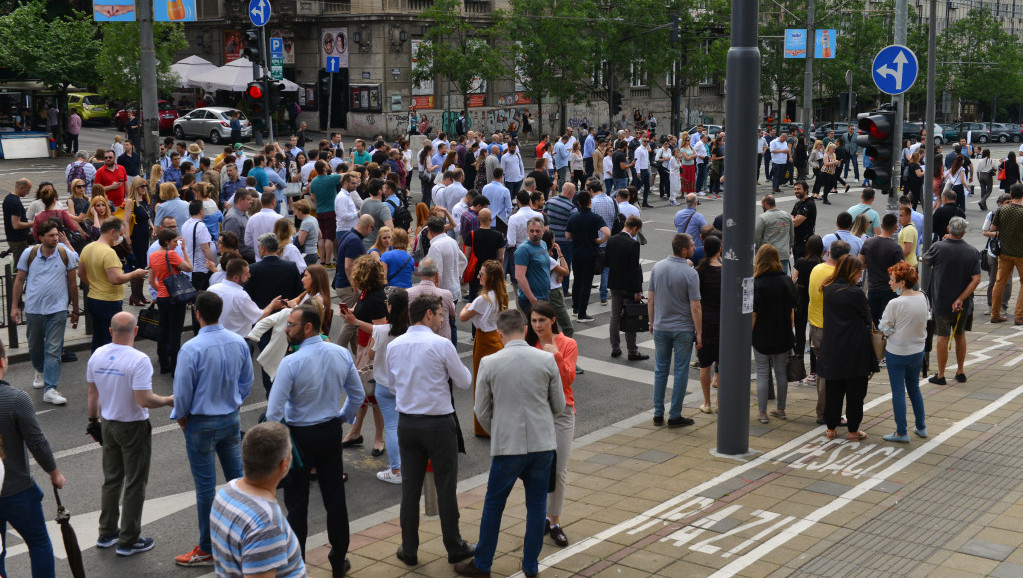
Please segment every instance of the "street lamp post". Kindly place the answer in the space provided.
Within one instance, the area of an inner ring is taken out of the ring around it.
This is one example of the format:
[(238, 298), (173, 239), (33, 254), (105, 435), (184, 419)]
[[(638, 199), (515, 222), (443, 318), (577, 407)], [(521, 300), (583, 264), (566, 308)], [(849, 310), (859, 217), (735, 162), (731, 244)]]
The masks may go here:
[(727, 76), (726, 112), (731, 153), (725, 167), (725, 181), (729, 187), (724, 199), (721, 305), (721, 335), (720, 358), (729, 362), (720, 364), (719, 417), (717, 427), (717, 451), (727, 455), (746, 454), (749, 448), (749, 389), (753, 286), (754, 207), (756, 198), (755, 183), (751, 176), (755, 174), (761, 63), (758, 42), (759, 0), (732, 0), (731, 27), (731, 45), (727, 57)]

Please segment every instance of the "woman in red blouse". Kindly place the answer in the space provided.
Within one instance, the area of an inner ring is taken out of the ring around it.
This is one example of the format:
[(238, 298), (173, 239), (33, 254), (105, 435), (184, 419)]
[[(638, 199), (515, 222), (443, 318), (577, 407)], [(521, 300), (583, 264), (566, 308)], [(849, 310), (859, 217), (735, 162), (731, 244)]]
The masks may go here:
[(548, 495), (547, 514), (547, 531), (558, 546), (564, 547), (568, 545), (568, 540), (560, 525), (560, 518), (565, 494), (567, 478), (567, 469), (575, 427), (575, 406), (572, 385), (575, 379), (578, 350), (575, 340), (561, 333), (557, 324), (555, 308), (546, 301), (540, 300), (535, 303), (530, 316), (526, 339), (529, 344), (553, 354), (558, 367), (566, 399), (566, 407), (561, 414), (554, 417), (556, 440), (556, 486), (554, 492)]
[(191, 272), (193, 268), (187, 252), (183, 251), (184, 257), (174, 250), (183, 240), (175, 230), (162, 229), (158, 238), (160, 249), (155, 251), (149, 256), (150, 284), (157, 292), (157, 302), (159, 317), (158, 356), (161, 374), (171, 373), (174, 371), (180, 345), (186, 309), (186, 303), (171, 303), (169, 292), (164, 282), (168, 277), (183, 272)]

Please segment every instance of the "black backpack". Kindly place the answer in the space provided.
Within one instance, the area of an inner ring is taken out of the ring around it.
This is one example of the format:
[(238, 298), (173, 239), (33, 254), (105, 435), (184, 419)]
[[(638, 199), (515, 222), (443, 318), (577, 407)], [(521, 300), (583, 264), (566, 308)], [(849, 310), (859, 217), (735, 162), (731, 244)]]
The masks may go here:
[(611, 234), (615, 235), (621, 232), (624, 228), (626, 220), (626, 216), (619, 211), (618, 204), (616, 200), (612, 198), (613, 205), (614, 203), (615, 215), (611, 227)]
[[(413, 218), (411, 213), (408, 208), (408, 202), (397, 193), (387, 199), (387, 202), (395, 208), (392, 218), (395, 228), (399, 228), (407, 230), (412, 224)], [(399, 204), (395, 204), (390, 200), (396, 197), (399, 197)]]

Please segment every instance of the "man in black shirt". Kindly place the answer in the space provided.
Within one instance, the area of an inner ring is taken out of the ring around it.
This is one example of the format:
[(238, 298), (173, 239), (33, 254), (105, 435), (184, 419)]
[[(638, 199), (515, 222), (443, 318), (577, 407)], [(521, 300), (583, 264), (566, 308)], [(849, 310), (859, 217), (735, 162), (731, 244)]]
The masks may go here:
[(476, 255), (476, 263), (472, 280), (469, 285), (469, 301), (474, 300), (480, 289), (479, 272), (483, 264), (489, 260), (494, 260), (499, 263), (503, 263), (506, 240), (505, 236), (499, 232), (491, 228), (492, 216), (490, 209), (484, 208), (478, 212), (479, 227), (473, 232), (463, 237), (466, 250)]
[(965, 214), (962, 208), (957, 205), (957, 195), (955, 191), (950, 190), (943, 193), (941, 198), (942, 202), (942, 206), (933, 211), (932, 220), (933, 242), (941, 241), (948, 233), (948, 225), (951, 219), (957, 216), (965, 218)]
[(634, 165), (636, 161), (628, 162), (627, 143), (623, 138), (617, 141), (616, 149), (612, 156), (612, 177), (615, 190), (626, 188), (628, 185), (629, 171)]
[(898, 218), (893, 214), (885, 214), (881, 221), (881, 230), (879, 234), (869, 238), (865, 241), (860, 251), (859, 258), (867, 268), (867, 293), (870, 311), (873, 323), (877, 326), (888, 302), (895, 298), (896, 294), (890, 289), (888, 268), (904, 260), (904, 251), (893, 238), (898, 226)]
[(141, 162), (139, 154), (136, 150), (131, 140), (124, 141), (124, 153), (117, 158), (116, 163), (124, 168), (127, 176), (131, 177), (135, 177), (139, 176), (139, 171)]
[(32, 185), (26, 177), (16, 180), (14, 191), (5, 197), (3, 203), (4, 225), (6, 238), (15, 263), (19, 261), (21, 254), (28, 246), (31, 223), (27, 219), (27, 213), (21, 199), (29, 193)]
[(591, 195), (587, 190), (577, 194), (575, 198), (579, 207), (579, 212), (569, 218), (566, 227), (566, 239), (572, 242), (573, 260), (575, 275), (572, 292), (573, 308), (579, 322), (588, 322), (593, 320), (586, 312), (590, 296), (592, 283), (597, 264), (599, 247), (610, 238), (610, 231), (603, 218), (591, 211)]
[(546, 159), (541, 157), (536, 159), (534, 170), (526, 175), (526, 179), (531, 178), (534, 180), (536, 190), (543, 193), (545, 201), (549, 198), (552, 186), (553, 186), (552, 180), (546, 170)]
[(792, 210), (791, 215), (793, 219), (794, 231), (794, 245), (792, 249), (792, 256), (797, 260), (805, 255), (805, 246), (808, 239), (814, 234), (817, 212), (814, 200), (808, 196), (808, 185), (803, 181), (799, 181), (794, 186), (794, 191), (797, 201)]

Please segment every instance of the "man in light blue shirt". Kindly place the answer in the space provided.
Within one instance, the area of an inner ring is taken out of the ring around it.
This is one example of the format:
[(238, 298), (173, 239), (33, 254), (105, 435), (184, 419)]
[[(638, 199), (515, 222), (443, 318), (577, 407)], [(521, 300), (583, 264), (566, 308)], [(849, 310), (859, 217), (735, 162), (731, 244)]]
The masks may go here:
[(184, 431), (187, 454), (196, 488), (196, 505), (200, 535), (199, 544), (190, 552), (176, 557), (175, 562), (182, 566), (206, 566), (212, 562), (210, 528), (210, 513), (215, 496), (216, 476), (215, 461), (219, 455), (225, 479), (231, 480), (242, 476), (239, 408), (251, 392), (254, 376), (250, 351), (244, 339), (218, 324), (224, 304), (220, 296), (211, 292), (201, 292), (195, 301), (195, 316), (201, 328), (196, 336), (181, 347), (174, 373), (174, 408), (169, 418), (177, 420)]
[(850, 247), (849, 255), (858, 256), (862, 247), (863, 241), (858, 237), (852, 234), (849, 229), (851, 228), (853, 221), (852, 216), (847, 212), (841, 212), (836, 219), (837, 232), (826, 235), (822, 240), (824, 244), (826, 255), (829, 251), (832, 243), (837, 240), (841, 240), (847, 242)]
[[(298, 351), (284, 358), (280, 363), (268, 401), (266, 417), (268, 421), (285, 421), (289, 428), (295, 448), (304, 461), (301, 465), (292, 464), (291, 481), (284, 489), (284, 500), (288, 510), (288, 520), (304, 553), (308, 530), (307, 515), (309, 496), (310, 470), (315, 467), (327, 517), (327, 533), (331, 549), (328, 555), (335, 576), (344, 575), (351, 567), (346, 557), (350, 539), (349, 526), (343, 479), (342, 448), (342, 421), (353, 423), (364, 398), (361, 379), (348, 350), (323, 339), (320, 334), (322, 316), (307, 303), (290, 311), (285, 331), (290, 345), (299, 347)], [(342, 387), (347, 397), (342, 407), (340, 398)]]
[(568, 147), (569, 135), (563, 134), (554, 147), (554, 165), (558, 175), (558, 179), (559, 183), (563, 183), (568, 182), (569, 172), (569, 165), (571, 152)]
[(433, 172), (434, 176), (439, 173), (447, 155), (447, 145), (441, 141), (436, 147), (437, 153), (432, 157), (431, 161), (436, 167)]
[(595, 127), (591, 127), (584, 142), (582, 155), (584, 160), (584, 168), (587, 179), (594, 174), (594, 169), (592, 156), (596, 146)]
[(517, 144), (514, 141), (508, 144), (507, 153), (501, 157), (500, 162), (504, 175), (505, 186), (509, 190), (512, 197), (516, 196), (520, 188), (525, 177), (524, 166), (521, 154), (518, 150)]
[(20, 322), (19, 302), (25, 288), (25, 310), (29, 355), (35, 374), (33, 388), (44, 388), (43, 400), (54, 405), (62, 405), (67, 401), (57, 390), (61, 375), (61, 359), (69, 300), (73, 305), (72, 323), (77, 325), (79, 310), (76, 272), (79, 259), (54, 220), (47, 220), (38, 225), (37, 232), (40, 244), (22, 252), (17, 264), (17, 274), (14, 284), (10, 316), (15, 323)]
[(494, 178), (492, 182), (483, 187), (481, 192), (490, 202), (489, 208), (494, 216), (501, 219), (506, 225), (511, 215), (511, 199), (509, 189), (503, 185), (503, 179), (504, 173), (501, 167), (494, 168)]

